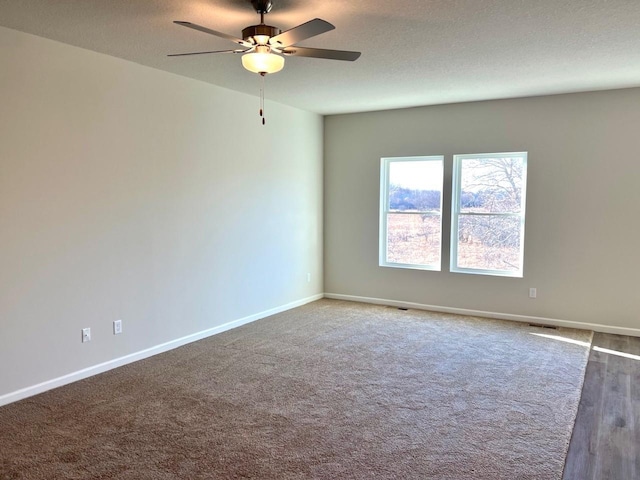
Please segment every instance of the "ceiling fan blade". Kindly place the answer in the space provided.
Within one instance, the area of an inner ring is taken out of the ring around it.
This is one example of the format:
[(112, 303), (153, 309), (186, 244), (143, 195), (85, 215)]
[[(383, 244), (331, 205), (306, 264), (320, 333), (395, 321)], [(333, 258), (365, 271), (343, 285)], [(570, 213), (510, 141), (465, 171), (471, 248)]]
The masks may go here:
[(196, 55), (208, 54), (223, 53), (243, 53), (249, 51), (250, 49), (243, 50), (239, 49), (240, 50), (224, 50), (212, 51), (194, 52), (188, 53), (172, 54), (166, 55), (169, 57), (185, 56)]
[(250, 48), (254, 45), (241, 39), (230, 35), (207, 28), (190, 22), (182, 21), (174, 21), (175, 24), (190, 28), (199, 31), (226, 39), (243, 46)]
[(301, 41), (329, 31), (335, 29), (335, 26), (330, 23), (318, 18), (317, 18), (281, 33), (270, 39), (270, 44), (273, 45), (277, 42), (281, 47), (287, 47)]
[(347, 61), (355, 61), (361, 56), (361, 52), (321, 49), (291, 46), (286, 48), (282, 49), (282, 53), (293, 56), (298, 56)]

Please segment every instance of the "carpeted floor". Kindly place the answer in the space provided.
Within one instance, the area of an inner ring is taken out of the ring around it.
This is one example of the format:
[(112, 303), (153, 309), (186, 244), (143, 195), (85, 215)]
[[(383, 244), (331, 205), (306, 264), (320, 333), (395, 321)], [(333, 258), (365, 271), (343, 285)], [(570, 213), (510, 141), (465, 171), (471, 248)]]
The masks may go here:
[(53, 391), (0, 408), (0, 479), (246, 479), (519, 479), (560, 479), (579, 399), (592, 333), (583, 331), (542, 329), (522, 324), (329, 300), (322, 300)]

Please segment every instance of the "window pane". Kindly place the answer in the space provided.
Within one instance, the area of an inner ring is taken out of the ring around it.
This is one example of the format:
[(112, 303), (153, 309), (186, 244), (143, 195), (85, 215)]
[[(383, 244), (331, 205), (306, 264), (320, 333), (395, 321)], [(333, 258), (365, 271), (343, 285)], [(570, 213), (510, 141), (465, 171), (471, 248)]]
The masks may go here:
[(520, 218), (508, 216), (493, 216), (459, 215), (458, 234), (457, 268), (466, 268), (488, 270), (519, 271), (521, 267), (520, 249), (521, 239)]
[(524, 158), (520, 157), (497, 156), (496, 158), (468, 158), (462, 160), (460, 175), (460, 212), (465, 213), (473, 212), (494, 213), (517, 213), (521, 211)]
[(387, 217), (387, 262), (392, 263), (427, 265), (440, 268), (440, 239), (441, 235), (440, 216), (436, 215), (406, 214), (397, 214), (389, 213)]
[(422, 161), (394, 161), (389, 163), (389, 192), (388, 196), (389, 202), (388, 209), (392, 211), (439, 212), (441, 208), (441, 196), (443, 173), (443, 161), (424, 160)]

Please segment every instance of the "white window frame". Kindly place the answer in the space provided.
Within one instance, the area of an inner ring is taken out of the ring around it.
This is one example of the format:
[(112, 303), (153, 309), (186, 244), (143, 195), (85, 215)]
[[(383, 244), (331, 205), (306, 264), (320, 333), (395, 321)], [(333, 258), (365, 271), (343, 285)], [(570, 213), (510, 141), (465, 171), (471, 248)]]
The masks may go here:
[[(444, 181), (444, 155), (434, 155), (431, 156), (389, 157), (381, 157), (380, 184), (380, 211), (379, 234), (379, 266), (398, 268), (437, 271), (441, 271), (442, 259), (442, 242), (443, 238), (442, 223), (443, 211), (442, 211), (444, 191), (443, 187)], [(439, 216), (431, 212), (390, 212), (388, 208), (389, 206), (389, 180), (390, 164), (397, 162), (411, 162), (413, 161), (438, 161), (442, 163), (443, 169), (443, 174), (440, 199), (440, 240), (439, 265), (410, 264), (391, 262), (387, 262), (387, 217), (389, 213), (413, 215), (422, 215)]]
[[(524, 256), (526, 200), (527, 168), (528, 152), (506, 152), (504, 153), (474, 154), (466, 154), (454, 155), (453, 162), (452, 205), (450, 259), (450, 271), (456, 273), (476, 274), (523, 278)], [(523, 170), (520, 213), (460, 213), (462, 162), (466, 159), (499, 158), (512, 158), (515, 157), (523, 157)], [(517, 270), (495, 270), (457, 267), (459, 234), (458, 230), (460, 216), (473, 216), (514, 217), (520, 219), (520, 245), (519, 264)]]

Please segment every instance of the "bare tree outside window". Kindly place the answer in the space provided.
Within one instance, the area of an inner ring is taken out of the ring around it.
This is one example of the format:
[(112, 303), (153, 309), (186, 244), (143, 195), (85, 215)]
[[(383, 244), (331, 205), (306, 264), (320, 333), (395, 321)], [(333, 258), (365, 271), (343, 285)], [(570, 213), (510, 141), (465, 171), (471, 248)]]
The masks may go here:
[(522, 276), (524, 216), (527, 153), (507, 153), (505, 154), (461, 155), (454, 156), (454, 198), (452, 228), (452, 271)]

